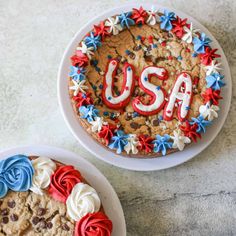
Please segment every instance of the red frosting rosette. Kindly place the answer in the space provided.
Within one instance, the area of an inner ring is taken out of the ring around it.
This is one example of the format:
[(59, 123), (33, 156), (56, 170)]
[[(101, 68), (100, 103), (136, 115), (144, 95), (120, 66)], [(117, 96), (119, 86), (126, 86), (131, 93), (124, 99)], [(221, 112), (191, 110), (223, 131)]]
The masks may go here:
[(83, 67), (87, 65), (89, 60), (87, 56), (84, 54), (83, 54), (81, 50), (77, 50), (75, 55), (71, 57), (71, 61), (73, 66), (77, 66), (78, 65), (79, 67)]
[(108, 123), (109, 124), (103, 125), (101, 130), (98, 134), (99, 139), (100, 138), (103, 138), (105, 141), (106, 145), (108, 145), (110, 141), (113, 136), (113, 134), (116, 128), (117, 127), (113, 125)]
[(141, 151), (145, 151), (146, 153), (150, 153), (152, 151), (153, 147), (152, 141), (154, 140), (154, 139), (146, 135), (139, 135), (138, 140), (139, 138), (139, 142), (138, 149)]
[(187, 24), (187, 18), (183, 19), (182, 19), (177, 16), (176, 20), (172, 21), (173, 28), (172, 31), (178, 38), (182, 38), (185, 32), (184, 30), (184, 26), (188, 27), (189, 29), (189, 24)]
[(183, 131), (185, 136), (189, 137), (192, 141), (197, 142), (197, 138), (201, 139), (199, 138), (201, 138), (201, 134), (196, 131), (198, 127), (198, 125), (196, 124), (191, 125), (187, 120), (185, 123), (185, 127), (184, 125), (181, 125), (179, 126), (182, 131)]
[(49, 188), (49, 194), (55, 199), (61, 202), (65, 203), (73, 188), (76, 184), (81, 182), (82, 178), (82, 177), (79, 171), (73, 168), (75, 167), (68, 165), (66, 166), (62, 166), (57, 169), (51, 177), (51, 182)]
[(134, 22), (137, 24), (144, 24), (145, 22), (145, 20), (148, 14), (147, 13), (141, 6), (139, 9), (133, 8), (133, 10), (131, 18), (136, 21)]
[(97, 36), (97, 35), (101, 36), (102, 40), (104, 40), (105, 36), (109, 35), (109, 31), (108, 33), (109, 27), (105, 26), (104, 22), (102, 21), (101, 20), (100, 25), (94, 25), (94, 35)]
[(200, 54), (201, 63), (205, 65), (209, 65), (211, 64), (213, 59), (221, 57), (219, 56), (221, 55), (214, 53), (219, 49), (211, 49), (210, 47), (206, 47), (205, 52), (202, 54)]
[(84, 106), (93, 104), (93, 99), (91, 97), (91, 93), (88, 93), (84, 94), (81, 92), (80, 92), (75, 96), (74, 95), (73, 99), (76, 103), (76, 107)]
[(220, 92), (222, 91), (218, 90), (214, 90), (211, 88), (207, 88), (209, 89), (206, 89), (205, 93), (202, 94), (202, 96), (204, 99), (205, 103), (209, 102), (209, 101), (213, 103), (213, 105), (219, 105), (219, 99), (220, 99), (224, 98), (220, 96)]
[(77, 223), (76, 223), (74, 236), (110, 236), (112, 231), (112, 222), (104, 213), (100, 212), (95, 212), (97, 213), (90, 213), (81, 218)]

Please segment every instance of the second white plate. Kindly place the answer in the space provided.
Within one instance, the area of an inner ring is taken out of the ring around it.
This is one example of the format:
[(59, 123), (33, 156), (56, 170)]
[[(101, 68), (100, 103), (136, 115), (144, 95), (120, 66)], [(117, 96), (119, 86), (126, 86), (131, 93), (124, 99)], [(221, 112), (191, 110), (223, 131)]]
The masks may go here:
[(113, 231), (112, 236), (126, 236), (126, 229), (125, 220), (122, 207), (116, 193), (113, 188), (108, 181), (97, 168), (81, 157), (69, 151), (59, 148), (52, 147), (48, 146), (23, 146), (21, 147), (17, 147), (0, 152), (0, 160), (17, 154), (33, 155), (40, 156), (45, 156), (59, 161), (66, 164), (70, 164), (78, 168), (81, 173), (93, 188), (95, 188), (99, 195), (101, 199), (103, 206), (108, 217), (112, 220), (113, 224)]

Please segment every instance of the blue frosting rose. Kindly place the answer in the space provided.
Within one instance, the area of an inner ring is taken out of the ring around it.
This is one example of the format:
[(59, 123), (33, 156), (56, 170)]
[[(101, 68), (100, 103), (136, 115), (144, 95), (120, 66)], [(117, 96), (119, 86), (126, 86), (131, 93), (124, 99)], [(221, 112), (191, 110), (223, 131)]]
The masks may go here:
[(30, 160), (29, 160), (27, 156), (21, 155), (15, 155), (4, 160), (0, 161), (0, 198), (2, 198), (7, 194), (8, 190), (9, 189), (13, 191), (18, 191), (20, 192), (29, 190), (32, 184), (32, 180), (34, 172), (34, 170)]

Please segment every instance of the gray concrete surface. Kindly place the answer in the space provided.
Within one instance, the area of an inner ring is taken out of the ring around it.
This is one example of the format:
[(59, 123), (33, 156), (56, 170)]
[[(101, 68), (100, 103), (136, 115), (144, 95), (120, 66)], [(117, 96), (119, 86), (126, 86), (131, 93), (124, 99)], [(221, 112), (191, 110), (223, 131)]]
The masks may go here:
[[(145, 173), (138, 173), (124, 170), (111, 166), (100, 161), (79, 145), (67, 128), (60, 113), (57, 101), (56, 90), (56, 79), (58, 66), (64, 50), (69, 41), (79, 28), (93, 16), (104, 10), (128, 1), (104, 0), (100, 1), (84, 0), (0, 0), (0, 149), (18, 145), (37, 143), (59, 146), (74, 151), (87, 159), (97, 166), (111, 182), (117, 192), (123, 206), (127, 224), (128, 235), (132, 236), (181, 235), (212, 235), (216, 236), (229, 235), (236, 235), (236, 93), (233, 89), (233, 102), (228, 118), (221, 132), (211, 145), (197, 157), (183, 165), (164, 171)], [(159, 0), (154, 2), (171, 6), (190, 14), (207, 27), (221, 44), (229, 61), (234, 87), (236, 84), (236, 1), (224, 0), (215, 1), (211, 0), (172, 0), (163, 1)]]

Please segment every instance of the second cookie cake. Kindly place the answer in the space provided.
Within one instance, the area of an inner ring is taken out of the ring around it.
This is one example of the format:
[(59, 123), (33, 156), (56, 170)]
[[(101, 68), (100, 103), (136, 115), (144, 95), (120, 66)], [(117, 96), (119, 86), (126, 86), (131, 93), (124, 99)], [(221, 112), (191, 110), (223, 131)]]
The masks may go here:
[(221, 69), (216, 50), (210, 46), (211, 39), (193, 27), (192, 23), (178, 17), (175, 13), (167, 11), (159, 12), (154, 9), (147, 11), (141, 8), (110, 17), (99, 23), (79, 43), (74, 56), (71, 57), (72, 64), (69, 76), (69, 91), (74, 109), (82, 126), (100, 143), (119, 154), (134, 156), (158, 156), (181, 150), (188, 144), (198, 141), (207, 128), (218, 115), (221, 89), (224, 85), (223, 76), (219, 73)]
[(112, 222), (105, 214), (99, 197), (95, 189), (91, 187), (81, 175), (79, 171), (70, 165), (65, 165), (45, 157), (29, 157), (22, 155), (16, 155), (0, 161), (0, 236), (7, 235), (11, 236), (16, 235), (21, 236), (32, 236), (36, 235), (41, 236), (65, 236), (72, 235), (76, 236), (97, 235), (110, 236), (112, 232)]

